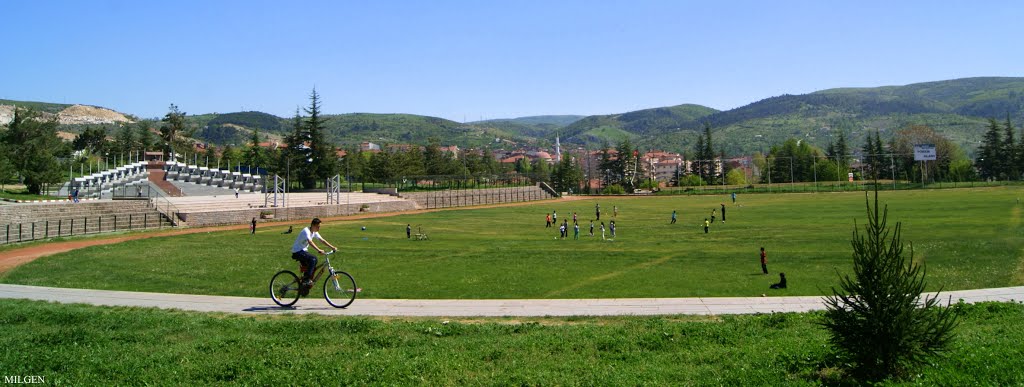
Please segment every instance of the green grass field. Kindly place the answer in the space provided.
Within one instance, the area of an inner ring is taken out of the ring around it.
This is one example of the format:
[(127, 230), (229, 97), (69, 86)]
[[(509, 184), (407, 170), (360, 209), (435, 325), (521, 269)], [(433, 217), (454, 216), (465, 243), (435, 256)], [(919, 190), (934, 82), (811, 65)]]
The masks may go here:
[[(826, 385), (845, 381), (828, 347), (826, 331), (816, 325), (821, 313), (707, 317), (650, 317), (454, 320), (447, 324), (437, 319), (384, 320), (355, 317), (299, 316), (248, 316), (141, 309), (49, 304), (44, 302), (0, 300), (0, 323), (5, 331), (0, 337), (0, 367), (5, 375), (42, 376), (48, 384), (95, 385), (202, 385), (232, 383), (251, 385), (694, 385), (737, 386)], [(955, 305), (962, 321), (948, 353), (905, 381), (879, 385), (1024, 385), (1020, 362), (1024, 354), (1024, 335), (1018, 325), (1024, 318), (1024, 304)]]
[[(865, 221), (865, 193), (841, 193), (740, 195), (735, 206), (724, 196), (640, 197), (599, 197), (573, 201), (553, 201), (514, 207), (451, 210), (362, 220), (329, 221), (321, 233), (342, 249), (331, 261), (354, 275), (366, 298), (579, 298), (810, 295), (826, 294), (851, 267), (850, 241), (855, 221)], [(1, 282), (46, 286), (265, 297), (267, 282), (278, 269), (296, 269), (288, 250), (296, 234), (281, 235), (287, 224), (261, 225), (254, 237), (245, 230), (162, 237), (83, 249), (40, 259), (3, 274)], [(879, 200), (889, 206), (890, 223), (903, 222), (903, 242), (913, 243), (914, 261), (926, 264), (929, 290), (947, 290), (1024, 285), (1024, 229), (1021, 222), (1023, 188), (1016, 187), (882, 192)], [(580, 240), (558, 240), (556, 228), (544, 229), (544, 214), (557, 210), (560, 222), (577, 211), (581, 226)], [(603, 221), (611, 220), (613, 206), (619, 207), (616, 238), (587, 237), (596, 202), (601, 204)], [(727, 205), (727, 223), (716, 222), (706, 235), (700, 225), (721, 202)], [(429, 234), (428, 241), (412, 241), (404, 236), (407, 222)], [(791, 288), (777, 292), (766, 289), (785, 271)], [(762, 275), (757, 251), (764, 245), (768, 254), (770, 275)], [(669, 225), (671, 210), (679, 211), (678, 224)]]

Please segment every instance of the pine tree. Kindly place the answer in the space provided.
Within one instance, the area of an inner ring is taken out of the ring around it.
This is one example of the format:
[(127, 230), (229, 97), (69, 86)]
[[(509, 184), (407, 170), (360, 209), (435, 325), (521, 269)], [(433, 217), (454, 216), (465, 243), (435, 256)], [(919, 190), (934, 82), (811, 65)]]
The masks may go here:
[(242, 161), (251, 169), (257, 169), (261, 167), (266, 167), (266, 158), (264, 149), (260, 145), (261, 139), (258, 130), (253, 130), (249, 145), (245, 152), (245, 155)]
[(981, 177), (986, 179), (999, 177), (1002, 171), (1000, 167), (1000, 161), (1002, 150), (998, 123), (990, 117), (988, 131), (984, 134), (981, 146), (979, 148), (976, 163), (980, 171)]
[(849, 149), (847, 145), (844, 133), (840, 130), (836, 144), (836, 148), (835, 148), (838, 164), (841, 170), (848, 170), (849, 164)]
[(855, 226), (851, 243), (853, 250), (853, 277), (846, 275), (840, 277), (840, 291), (833, 287), (831, 296), (826, 297), (826, 310), (822, 324), (829, 332), (832, 345), (853, 368), (853, 373), (857, 378), (873, 381), (891, 377), (905, 376), (913, 367), (923, 365), (932, 357), (942, 353), (952, 338), (957, 321), (952, 309), (941, 307), (938, 296), (922, 296), (925, 286), (923, 265), (914, 264), (912, 244), (910, 259), (904, 258), (900, 222), (890, 231), (887, 226), (887, 206), (880, 214), (876, 187), (873, 208), (865, 195), (868, 220), (862, 232)]
[(175, 147), (180, 145), (177, 142), (178, 134), (185, 129), (185, 119), (186, 113), (180, 111), (178, 107), (172, 103), (169, 108), (169, 111), (162, 120), (166, 124), (162, 126), (160, 130), (162, 139), (165, 143), (167, 160), (173, 160), (175, 153)]
[(325, 135), (325, 126), (326, 120), (321, 115), (321, 110), (319, 96), (314, 87), (310, 97), (310, 107), (304, 110), (308, 115), (303, 128), (309, 146), (307, 162), (309, 163), (309, 171), (302, 176), (303, 187), (307, 189), (315, 188), (318, 181), (324, 181), (337, 174), (337, 159), (334, 145), (327, 141)]
[(891, 155), (887, 163), (887, 159), (883, 156), (885, 152), (884, 150), (882, 141), (878, 130), (875, 131), (874, 152), (877, 155), (876, 162), (879, 172), (878, 174), (879, 178), (883, 178), (887, 176), (891, 177), (892, 173), (891, 168), (892, 160)]
[(1018, 165), (1019, 156), (1017, 142), (1014, 135), (1015, 129), (1011, 122), (1008, 113), (1004, 126), (1004, 133), (1001, 152), (1002, 154), (1001, 163), (1003, 167), (999, 168), (1003, 171), (1005, 179), (1015, 180), (1019, 180), (1021, 170)]
[(278, 175), (285, 178), (290, 190), (293, 185), (292, 181), (301, 181), (303, 176), (307, 174), (307, 162), (308, 158), (307, 154), (306, 137), (303, 130), (303, 122), (298, 108), (296, 108), (295, 116), (292, 121), (292, 132), (285, 136), (284, 140), (286, 147), (280, 154), (280, 158), (278, 161)]

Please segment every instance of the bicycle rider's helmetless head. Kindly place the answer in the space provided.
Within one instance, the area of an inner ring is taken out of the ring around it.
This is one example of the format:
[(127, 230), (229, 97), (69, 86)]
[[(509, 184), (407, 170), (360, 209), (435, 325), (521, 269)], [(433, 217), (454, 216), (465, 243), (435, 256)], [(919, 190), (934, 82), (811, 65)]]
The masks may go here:
[(314, 232), (318, 232), (320, 228), (321, 222), (320, 218), (315, 218), (311, 220), (310, 230)]

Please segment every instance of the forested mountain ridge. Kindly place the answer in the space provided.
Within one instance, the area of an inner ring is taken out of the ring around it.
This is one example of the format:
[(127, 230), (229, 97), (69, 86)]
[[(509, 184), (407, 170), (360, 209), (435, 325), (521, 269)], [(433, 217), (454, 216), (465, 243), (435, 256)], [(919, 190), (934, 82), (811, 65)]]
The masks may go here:
[(694, 142), (705, 124), (711, 125), (716, 146), (730, 155), (740, 155), (764, 150), (789, 138), (799, 138), (823, 149), (842, 132), (849, 143), (861, 145), (866, 134), (878, 130), (883, 137), (895, 130), (912, 125), (928, 125), (970, 152), (976, 148), (986, 127), (986, 118), (1009, 119), (1019, 124), (1024, 118), (1024, 78), (987, 77), (972, 78), (873, 88), (851, 88), (831, 89), (803, 95), (785, 95), (768, 98), (734, 109), (701, 116), (689, 122), (678, 122), (677, 128), (667, 128), (663, 125), (623, 125), (617, 117), (630, 115), (591, 116), (570, 125), (561, 141), (593, 146), (595, 138), (575, 135), (611, 127), (621, 130), (611, 134), (620, 138), (602, 138), (613, 145), (626, 136), (639, 147), (683, 151), (691, 150)]
[[(866, 134), (878, 130), (884, 139), (894, 131), (912, 125), (927, 125), (972, 153), (979, 143), (989, 117), (1002, 121), (1008, 118), (1019, 127), (1024, 123), (1024, 77), (979, 77), (884, 87), (827, 89), (807, 94), (770, 97), (738, 108), (724, 111), (693, 104), (648, 109), (609, 115), (577, 116), (542, 116), (461, 123), (440, 118), (406, 114), (377, 114), (361, 113), (324, 115), (327, 139), (342, 147), (354, 146), (364, 141), (386, 144), (406, 143), (425, 144), (432, 138), (445, 144), (466, 147), (494, 146), (503, 148), (525, 146), (551, 147), (557, 133), (564, 147), (583, 146), (595, 149), (606, 143), (613, 146), (626, 138), (642, 149), (658, 149), (681, 152), (693, 150), (693, 143), (706, 124), (711, 126), (716, 148), (730, 155), (742, 155), (765, 150), (790, 138), (798, 138), (823, 149), (842, 132), (850, 144), (860, 146)], [(191, 115), (186, 118), (192, 133), (197, 140), (219, 145), (248, 143), (253, 130), (258, 130), (263, 138), (281, 138), (292, 130), (294, 117), (280, 117), (260, 112), (237, 112), (233, 113)], [(40, 111), (53, 113), (66, 109), (72, 105), (0, 100), (0, 105), (31, 106)], [(162, 123), (151, 119), (150, 125), (157, 129)], [(73, 126), (65, 130), (77, 133), (82, 127)]]

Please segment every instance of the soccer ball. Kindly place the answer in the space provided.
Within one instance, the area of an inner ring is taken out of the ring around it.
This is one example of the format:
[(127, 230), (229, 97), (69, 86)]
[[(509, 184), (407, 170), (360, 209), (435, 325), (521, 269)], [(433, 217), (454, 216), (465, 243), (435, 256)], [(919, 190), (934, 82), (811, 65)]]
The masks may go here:
[(363, 226), (362, 225), (361, 230), (365, 231), (367, 229), (365, 228), (367, 227)]

